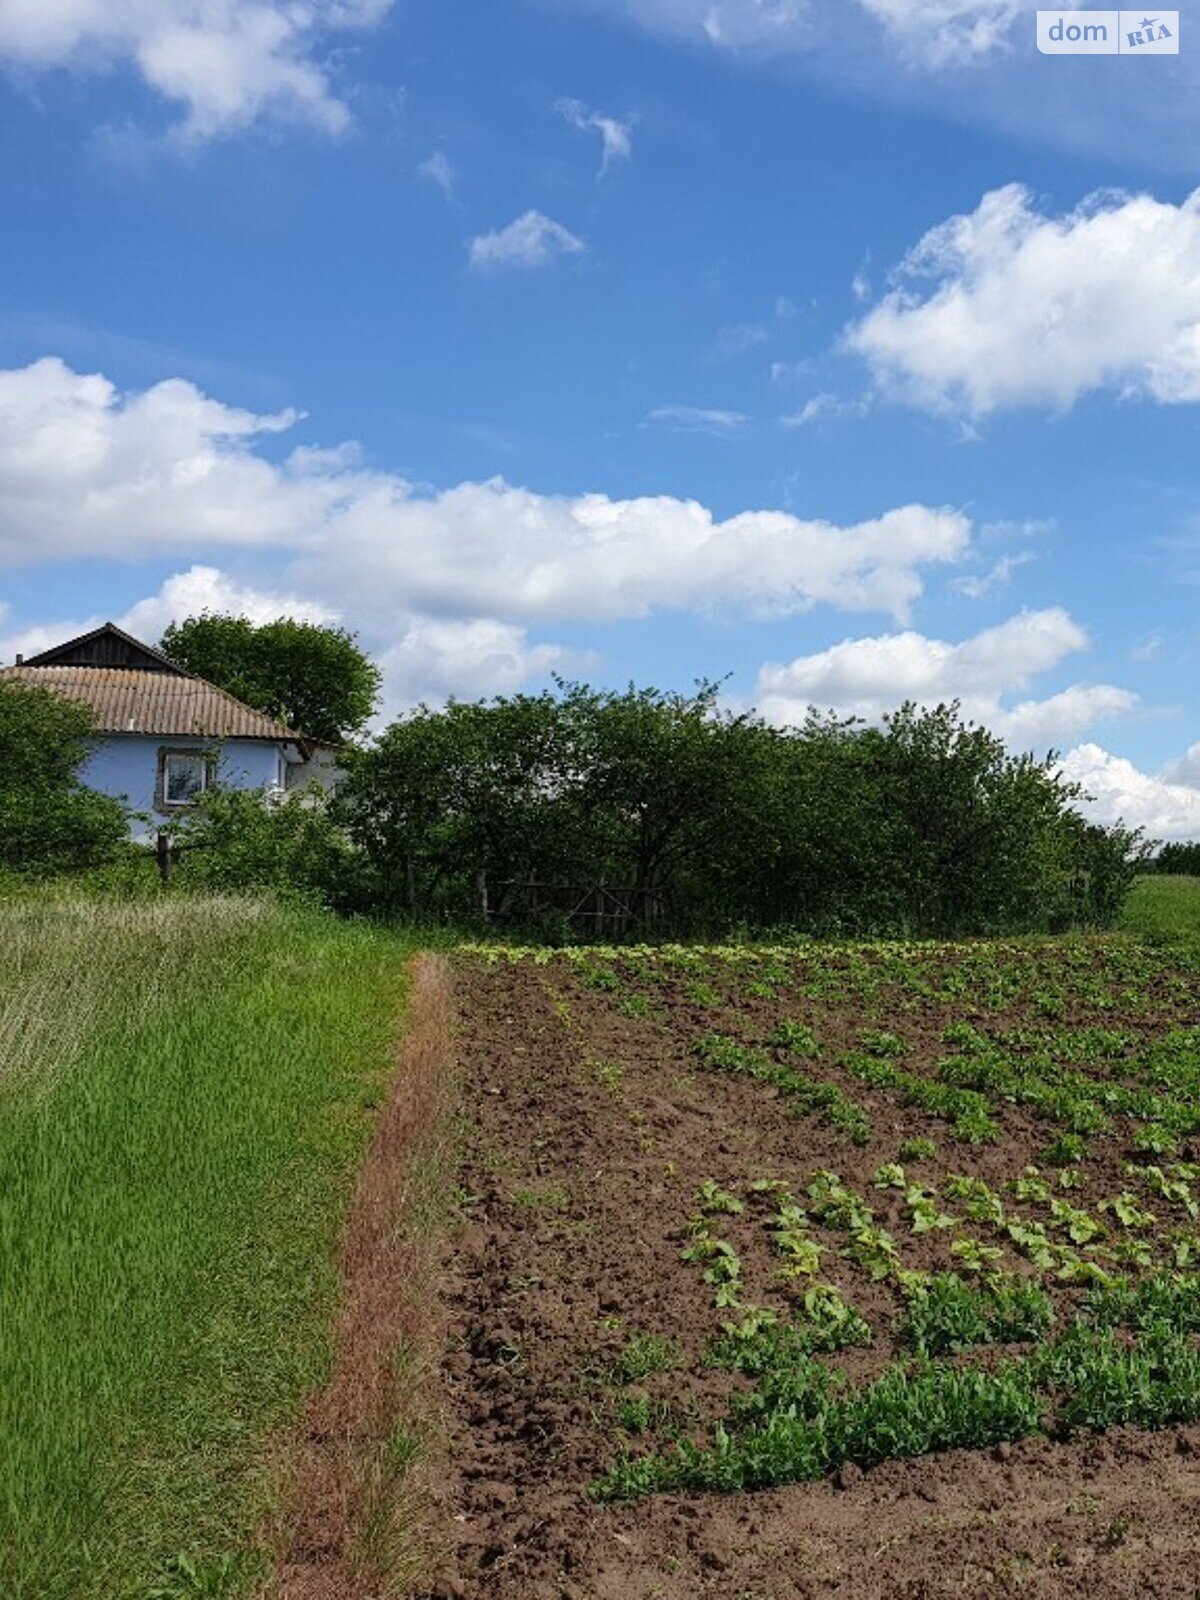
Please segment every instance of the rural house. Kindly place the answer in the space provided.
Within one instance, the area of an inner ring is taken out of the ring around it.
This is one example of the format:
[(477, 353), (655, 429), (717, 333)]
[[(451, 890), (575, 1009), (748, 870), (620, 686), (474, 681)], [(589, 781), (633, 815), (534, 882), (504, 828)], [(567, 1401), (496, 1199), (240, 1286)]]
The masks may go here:
[(0, 679), (35, 685), (92, 708), (97, 742), (79, 775), (86, 785), (123, 801), (129, 812), (132, 838), (151, 840), (167, 818), (187, 810), (210, 785), (282, 791), (301, 787), (329, 772), (330, 749), (306, 738), (208, 682), (182, 670), (159, 651), (136, 640), (110, 622), (93, 631), (1, 670)]

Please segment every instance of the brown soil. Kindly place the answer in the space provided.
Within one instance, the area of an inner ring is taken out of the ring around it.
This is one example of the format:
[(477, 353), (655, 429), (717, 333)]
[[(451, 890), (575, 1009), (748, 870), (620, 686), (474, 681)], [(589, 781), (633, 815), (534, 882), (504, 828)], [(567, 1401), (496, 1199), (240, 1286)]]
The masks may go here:
[(403, 1050), (352, 1198), (341, 1254), (342, 1306), (335, 1331), (333, 1370), (328, 1385), (311, 1399), (289, 1454), (290, 1489), (283, 1524), (270, 1538), (278, 1554), (269, 1600), (369, 1600), (415, 1581), (425, 1559), (429, 1478), (435, 1468), (427, 1447), (437, 1421), (436, 1366), (444, 1341), (436, 1289), (445, 1189), (455, 1155), (451, 1130), (459, 1101), (452, 1043), (452, 1007), (449, 969), (443, 959), (424, 955), (413, 962)]
[[(661, 1496), (634, 1504), (597, 1505), (587, 1492), (620, 1450), (618, 1357), (631, 1335), (656, 1332), (679, 1342), (679, 1366), (635, 1386), (700, 1439), (721, 1415), (735, 1379), (705, 1367), (702, 1354), (720, 1319), (696, 1269), (679, 1258), (694, 1191), (706, 1178), (742, 1188), (754, 1176), (786, 1177), (800, 1192), (815, 1167), (834, 1167), (888, 1217), (889, 1198), (870, 1188), (870, 1175), (903, 1139), (926, 1132), (948, 1147), (946, 1127), (845, 1079), (843, 1085), (872, 1116), (873, 1142), (859, 1150), (813, 1119), (799, 1119), (763, 1084), (699, 1068), (688, 1044), (715, 1027), (752, 1041), (785, 1015), (812, 1021), (825, 1042), (887, 1019), (816, 1003), (736, 1002), (690, 1015), (679, 984), (660, 990), (650, 1016), (631, 1017), (579, 981), (567, 962), (489, 966), (463, 958), (456, 981), (469, 1122), (461, 1176), (464, 1217), (445, 1284), (449, 1336), (443, 1366), (448, 1466), (438, 1490), (437, 1525), (448, 1556), (421, 1594), (460, 1600), (776, 1600), (1003, 1595), (1121, 1597), (1200, 1597), (1200, 1428), (1153, 1435), (1128, 1430), (1063, 1443), (1037, 1439), (988, 1453), (958, 1452), (842, 1473), (836, 1482), (739, 1496)], [(980, 1151), (951, 1146), (938, 1164), (986, 1174), (994, 1183), (1017, 1174), (1054, 1132), (1012, 1109), (1001, 1145)], [(842, 1267), (831, 1249), (827, 1273), (880, 1332), (875, 1346), (841, 1362), (857, 1378), (890, 1357), (891, 1292)], [(756, 1261), (749, 1227), (737, 1238), (756, 1300), (769, 1300), (769, 1261)], [(929, 1266), (944, 1242), (904, 1239), (906, 1265)], [(931, 1040), (946, 1019), (917, 1010), (904, 1017), (906, 1035), (927, 1026)], [(1117, 1176), (1117, 1141), (1094, 1162), (1102, 1184)]]

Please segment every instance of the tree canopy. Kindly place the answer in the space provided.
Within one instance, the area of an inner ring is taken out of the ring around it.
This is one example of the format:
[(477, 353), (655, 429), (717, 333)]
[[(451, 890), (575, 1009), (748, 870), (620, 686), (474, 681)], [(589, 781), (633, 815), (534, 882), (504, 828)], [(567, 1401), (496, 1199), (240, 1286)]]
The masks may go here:
[(375, 709), (380, 685), (380, 671), (356, 644), (354, 635), (343, 628), (283, 618), (260, 625), (243, 616), (208, 613), (167, 626), (159, 647), (172, 661), (313, 739), (339, 744), (361, 730)]
[(126, 835), (128, 821), (121, 803), (81, 785), (77, 772), (89, 752), (92, 721), (89, 709), (24, 682), (0, 679), (0, 867), (19, 872), (48, 873), (92, 867), (110, 858)]
[(371, 748), (354, 753), (335, 810), (365, 866), (360, 889), (369, 905), (397, 912), (458, 917), (482, 911), (507, 923), (546, 917), (592, 890), (619, 888), (651, 930), (688, 934), (771, 927), (840, 934), (956, 934), (1048, 930), (1110, 923), (1143, 854), (1136, 834), (1089, 824), (1075, 808), (1081, 792), (1058, 774), (1054, 761), (1011, 754), (1000, 739), (963, 721), (955, 705), (925, 711), (905, 705), (880, 728), (813, 714), (802, 727), (786, 729), (721, 710), (712, 684), (689, 696), (632, 688), (620, 693), (562, 684), (559, 691), (418, 710), (390, 727)]
[(1200, 842), (1191, 841), (1187, 842), (1171, 842), (1163, 845), (1151, 862), (1147, 863), (1148, 869), (1166, 875), (1179, 875), (1200, 876)]

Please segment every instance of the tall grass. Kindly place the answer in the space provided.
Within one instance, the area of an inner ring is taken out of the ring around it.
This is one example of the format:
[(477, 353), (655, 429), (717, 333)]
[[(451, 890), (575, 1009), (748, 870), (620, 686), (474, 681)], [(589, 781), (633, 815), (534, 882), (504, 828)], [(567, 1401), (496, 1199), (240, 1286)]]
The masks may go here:
[(347, 1196), (389, 1065), (403, 980), (403, 948), (387, 934), (240, 898), (130, 904), (61, 901), (0, 903), (0, 1594), (7, 1600), (144, 1600), (239, 1593), (256, 1575), (255, 1533), (271, 1508), (273, 1434), (325, 1373), (336, 1282), (332, 1259)]
[(1200, 936), (1200, 877), (1161, 875), (1145, 875), (1136, 880), (1122, 909), (1120, 927), (1138, 933), (1156, 933)]

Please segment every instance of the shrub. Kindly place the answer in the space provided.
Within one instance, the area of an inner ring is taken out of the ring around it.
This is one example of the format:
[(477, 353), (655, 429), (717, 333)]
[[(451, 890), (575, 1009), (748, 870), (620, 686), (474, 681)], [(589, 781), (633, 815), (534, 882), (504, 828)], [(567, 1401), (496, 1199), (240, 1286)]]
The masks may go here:
[(218, 890), (267, 890), (317, 899), (343, 907), (354, 904), (355, 855), (331, 817), (328, 806), (318, 790), (273, 801), (261, 791), (213, 789), (203, 797), (194, 814), (181, 825), (177, 835), (183, 861), (182, 876), (187, 883)]
[(92, 719), (88, 708), (17, 680), (0, 680), (0, 869), (41, 876), (90, 868), (115, 858), (127, 834), (127, 816), (119, 802), (82, 786), (77, 774), (91, 747)]
[(1086, 823), (1074, 808), (1081, 793), (1059, 776), (1054, 761), (1011, 755), (999, 738), (963, 722), (955, 706), (901, 709), (880, 729), (813, 715), (800, 727), (776, 729), (755, 716), (724, 713), (711, 683), (690, 697), (634, 688), (615, 694), (560, 683), (558, 692), (419, 710), (391, 726), (371, 749), (349, 755), (349, 778), (339, 802), (347, 827), (369, 861), (373, 901), (381, 908), (462, 918), (486, 909), (489, 918), (560, 930), (589, 892), (615, 886), (630, 890), (634, 928), (691, 935), (773, 927), (837, 935), (948, 935), (1057, 930), (1111, 923), (1142, 857), (1136, 835)]

